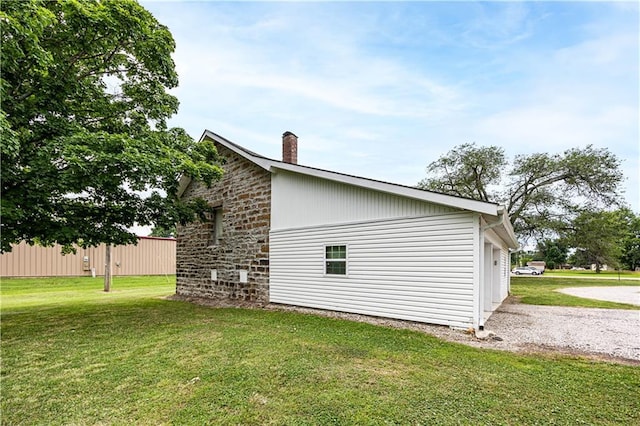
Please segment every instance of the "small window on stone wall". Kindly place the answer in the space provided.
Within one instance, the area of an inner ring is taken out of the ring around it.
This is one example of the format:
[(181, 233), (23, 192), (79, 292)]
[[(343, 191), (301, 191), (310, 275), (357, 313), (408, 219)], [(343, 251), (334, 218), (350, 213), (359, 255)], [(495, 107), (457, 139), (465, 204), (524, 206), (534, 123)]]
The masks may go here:
[(208, 246), (215, 246), (219, 245), (222, 238), (223, 225), (223, 221), (222, 208), (218, 207), (213, 209), (212, 213), (209, 216), (209, 221), (206, 227), (209, 233), (209, 237)]

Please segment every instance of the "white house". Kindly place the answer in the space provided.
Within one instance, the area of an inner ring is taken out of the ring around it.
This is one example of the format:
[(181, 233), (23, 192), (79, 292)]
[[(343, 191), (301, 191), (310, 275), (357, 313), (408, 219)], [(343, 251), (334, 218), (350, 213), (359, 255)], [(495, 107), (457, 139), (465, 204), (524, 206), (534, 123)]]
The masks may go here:
[(422, 190), (406, 186), (297, 165), (297, 137), (289, 131), (283, 135), (283, 161), (273, 160), (254, 153), (210, 131), (205, 131), (201, 139), (212, 139), (224, 161), (225, 177), (210, 188), (185, 178), (181, 182), (180, 196), (184, 198), (204, 197), (212, 207), (210, 221), (193, 223), (179, 227), (177, 254), (177, 294), (185, 296), (278, 303), (460, 327), (480, 328), (491, 313), (509, 294), (509, 250), (517, 248), (517, 242), (504, 208), (499, 205)]

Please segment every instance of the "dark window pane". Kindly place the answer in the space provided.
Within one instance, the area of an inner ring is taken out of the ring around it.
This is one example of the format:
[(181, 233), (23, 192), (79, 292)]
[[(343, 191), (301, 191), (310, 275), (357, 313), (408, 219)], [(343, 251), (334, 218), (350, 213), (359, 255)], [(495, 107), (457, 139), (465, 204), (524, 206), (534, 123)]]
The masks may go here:
[(327, 261), (326, 264), (326, 274), (346, 275), (346, 262), (340, 261)]
[(326, 246), (326, 259), (346, 259), (346, 246)]

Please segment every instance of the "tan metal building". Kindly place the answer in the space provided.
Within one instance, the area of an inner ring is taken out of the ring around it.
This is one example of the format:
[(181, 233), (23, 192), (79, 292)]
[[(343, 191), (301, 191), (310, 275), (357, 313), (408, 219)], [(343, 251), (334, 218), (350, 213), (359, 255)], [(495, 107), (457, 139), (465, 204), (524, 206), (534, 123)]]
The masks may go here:
[[(78, 247), (76, 254), (61, 255), (61, 246), (45, 247), (36, 245), (31, 246), (23, 242), (13, 247), (12, 252), (0, 254), (0, 277), (37, 277), (60, 276), (79, 276), (104, 275), (106, 245), (102, 245), (85, 249)], [(111, 251), (113, 275), (173, 275), (176, 271), (176, 240), (172, 238), (140, 237), (137, 245), (113, 246)]]

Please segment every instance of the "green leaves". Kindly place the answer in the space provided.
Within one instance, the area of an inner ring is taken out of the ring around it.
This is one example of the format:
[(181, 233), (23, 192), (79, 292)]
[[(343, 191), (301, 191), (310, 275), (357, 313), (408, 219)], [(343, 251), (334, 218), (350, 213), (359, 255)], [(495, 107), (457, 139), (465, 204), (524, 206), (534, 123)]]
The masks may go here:
[(503, 149), (498, 147), (477, 147), (474, 143), (458, 146), (442, 157), (428, 166), (427, 171), (435, 177), (425, 179), (418, 184), (420, 188), (479, 200), (488, 202), (493, 200), (496, 196), (489, 191), (491, 185), (500, 182), (504, 167), (507, 163)]
[(582, 149), (575, 148), (567, 150), (562, 154), (536, 154), (516, 157), (509, 175), (508, 196), (500, 201), (505, 203), (516, 231), (525, 236), (544, 235), (546, 231), (558, 232), (566, 227), (567, 216), (572, 217), (585, 209), (592, 209), (617, 203), (619, 196), (619, 186), (623, 178), (620, 168), (620, 160), (605, 148), (597, 149), (590, 145)]
[(621, 262), (624, 267), (630, 270), (640, 270), (640, 215), (636, 215), (632, 211), (625, 209), (621, 214), (623, 225), (623, 229), (625, 230), (621, 245), (622, 245), (622, 251)]
[(63, 0), (48, 2), (32, 0), (27, 2), (1, 2), (0, 22), (2, 29), (2, 112), (0, 119), (2, 134), (2, 251), (10, 250), (10, 244), (25, 240), (32, 242), (93, 245), (103, 242), (121, 244), (136, 240), (127, 230), (135, 223), (142, 225), (186, 221), (199, 211), (194, 203), (184, 204), (176, 196), (179, 176), (186, 175), (209, 184), (222, 174), (214, 146), (208, 142), (198, 146), (183, 129), (167, 129), (166, 121), (178, 110), (178, 99), (166, 92), (179, 84), (171, 55), (176, 45), (169, 31), (134, 0)]
[(561, 267), (566, 262), (568, 254), (568, 247), (565, 241), (561, 240), (554, 240), (546, 239), (538, 242), (537, 246), (538, 250), (546, 264), (546, 268), (551, 269), (555, 269)]
[(567, 228), (572, 218), (585, 209), (595, 209), (620, 203), (619, 186), (623, 179), (619, 159), (605, 148), (599, 149), (592, 146), (570, 149), (561, 154), (536, 153), (528, 155), (517, 155), (510, 164), (505, 157), (503, 149), (496, 147), (478, 147), (474, 144), (462, 144), (429, 165), (427, 171), (431, 176), (417, 184), (421, 188), (505, 205), (517, 235), (523, 240), (533, 236), (540, 239), (557, 234)]
[(605, 264), (615, 267), (619, 266), (619, 259), (622, 253), (622, 240), (626, 235), (625, 216), (629, 211), (625, 209), (613, 211), (585, 210), (578, 215), (573, 222), (571, 229), (567, 234), (567, 238), (572, 247), (576, 248), (581, 258), (588, 263), (596, 264), (596, 272), (600, 272), (600, 267)]

